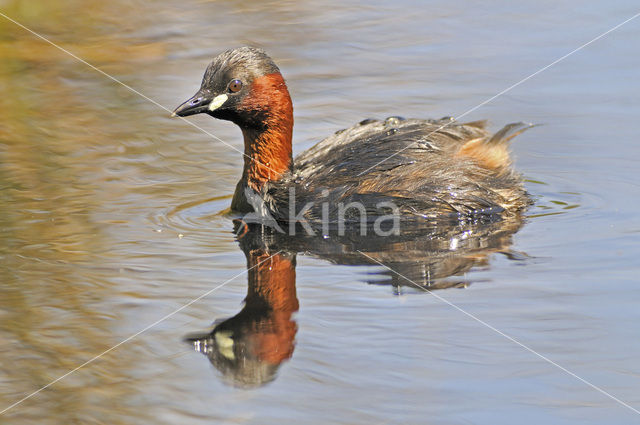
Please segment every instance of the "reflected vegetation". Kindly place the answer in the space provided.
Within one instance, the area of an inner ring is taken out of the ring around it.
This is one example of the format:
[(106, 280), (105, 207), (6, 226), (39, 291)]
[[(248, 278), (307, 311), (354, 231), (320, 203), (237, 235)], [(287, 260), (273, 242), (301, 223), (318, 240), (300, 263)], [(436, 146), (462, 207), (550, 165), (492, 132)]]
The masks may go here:
[(457, 287), (465, 287), (471, 283), (464, 276), (471, 268), (488, 265), (490, 254), (500, 253), (514, 260), (526, 258), (523, 254), (511, 251), (512, 236), (524, 224), (521, 216), (488, 223), (453, 223), (449, 221), (426, 225), (417, 221), (401, 222), (400, 235), (379, 237), (370, 228), (363, 237), (356, 230), (342, 235), (335, 229), (324, 235), (309, 236), (299, 231), (292, 236), (261, 224), (248, 224), (238, 219), (234, 220), (234, 232), (247, 261), (247, 293), (242, 310), (233, 317), (217, 321), (210, 332), (186, 337), (195, 350), (205, 355), (221, 374), (223, 381), (231, 385), (244, 388), (260, 387), (274, 380), (279, 366), (292, 356), (297, 328), (292, 316), (299, 308), (295, 284), (296, 255), (302, 253), (343, 265), (370, 266), (383, 264), (367, 283), (391, 286), (396, 294), (404, 288), (425, 291)]

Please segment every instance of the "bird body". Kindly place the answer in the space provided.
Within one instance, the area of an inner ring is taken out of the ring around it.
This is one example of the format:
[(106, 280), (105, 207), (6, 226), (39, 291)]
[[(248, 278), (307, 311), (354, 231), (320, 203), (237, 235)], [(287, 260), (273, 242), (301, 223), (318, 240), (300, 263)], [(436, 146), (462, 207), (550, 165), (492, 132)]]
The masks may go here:
[(241, 128), (244, 138), (244, 165), (242, 177), (236, 188), (231, 207), (232, 211), (269, 216), (280, 222), (302, 219), (309, 222), (333, 221), (340, 217), (357, 220), (365, 214), (370, 218), (391, 212), (404, 218), (438, 219), (443, 218), (460, 220), (512, 216), (521, 213), (530, 203), (519, 174), (513, 170), (508, 150), (508, 141), (531, 126), (523, 123), (510, 124), (493, 135), (486, 130), (484, 121), (461, 124), (449, 118), (439, 120), (407, 119), (392, 117), (382, 120), (367, 120), (331, 135), (293, 159), (292, 150), (293, 106), (285, 82), (278, 68), (262, 49), (243, 47), (224, 52), (214, 59), (206, 71), (199, 92), (175, 110), (173, 115), (186, 116), (198, 113), (206, 113), (216, 118), (232, 121)]

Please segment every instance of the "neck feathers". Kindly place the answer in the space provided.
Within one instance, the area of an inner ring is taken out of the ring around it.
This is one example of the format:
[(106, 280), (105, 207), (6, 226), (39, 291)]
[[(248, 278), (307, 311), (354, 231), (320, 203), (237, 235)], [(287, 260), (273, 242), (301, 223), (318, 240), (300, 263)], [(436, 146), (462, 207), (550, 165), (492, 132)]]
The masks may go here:
[(261, 250), (255, 250), (248, 253), (249, 286), (246, 300), (247, 306), (265, 306), (271, 311), (287, 313), (289, 316), (298, 309), (298, 303), (295, 285), (295, 257), (281, 253), (274, 255), (270, 258), (269, 254)]
[(241, 107), (249, 111), (256, 112), (256, 125), (242, 129), (244, 137), (245, 151), (243, 179), (249, 187), (259, 192), (267, 182), (279, 180), (286, 173), (292, 169), (292, 147), (293, 109), (291, 99), (282, 75), (278, 73), (273, 73), (255, 79), (250, 93), (244, 101)]
[(297, 331), (297, 327), (291, 316), (299, 308), (295, 286), (295, 257), (282, 253), (274, 255), (270, 258), (268, 253), (260, 249), (247, 253), (249, 272), (249, 286), (244, 310), (259, 309), (264, 309), (268, 314), (255, 324), (254, 350), (257, 357), (266, 362), (277, 365), (286, 359), (290, 358), (294, 349), (294, 339)]

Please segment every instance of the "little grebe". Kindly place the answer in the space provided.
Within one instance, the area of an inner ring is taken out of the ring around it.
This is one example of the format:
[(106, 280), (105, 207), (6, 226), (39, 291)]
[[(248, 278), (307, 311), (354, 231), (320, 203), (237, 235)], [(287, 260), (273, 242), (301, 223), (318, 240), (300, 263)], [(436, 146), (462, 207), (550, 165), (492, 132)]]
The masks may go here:
[(287, 87), (278, 67), (263, 50), (249, 46), (226, 51), (215, 58), (207, 68), (199, 91), (175, 110), (173, 115), (182, 117), (202, 113), (233, 122), (241, 128), (244, 138), (244, 167), (242, 177), (236, 188), (231, 207), (236, 212), (265, 214), (285, 222), (297, 208), (307, 205), (301, 213), (305, 220), (317, 221), (328, 214), (333, 217), (340, 206), (354, 202), (364, 207), (366, 213), (374, 211), (381, 202), (393, 204), (403, 217), (474, 219), (483, 216), (513, 216), (530, 204), (520, 176), (512, 169), (507, 142), (531, 125), (522, 123), (509, 124), (494, 135), (486, 131), (484, 121), (459, 124), (448, 118), (437, 120), (405, 119), (394, 116), (383, 121), (365, 120), (350, 128), (339, 131), (292, 159), (293, 106)]

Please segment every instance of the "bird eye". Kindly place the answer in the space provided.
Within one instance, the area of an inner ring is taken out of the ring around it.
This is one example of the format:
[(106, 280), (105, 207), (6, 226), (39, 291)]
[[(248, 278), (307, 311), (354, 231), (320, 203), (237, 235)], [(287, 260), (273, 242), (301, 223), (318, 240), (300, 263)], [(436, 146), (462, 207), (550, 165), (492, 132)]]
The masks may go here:
[(241, 90), (242, 88), (242, 81), (238, 80), (239, 79), (235, 79), (231, 81), (228, 86), (228, 90), (233, 93), (235, 93)]

